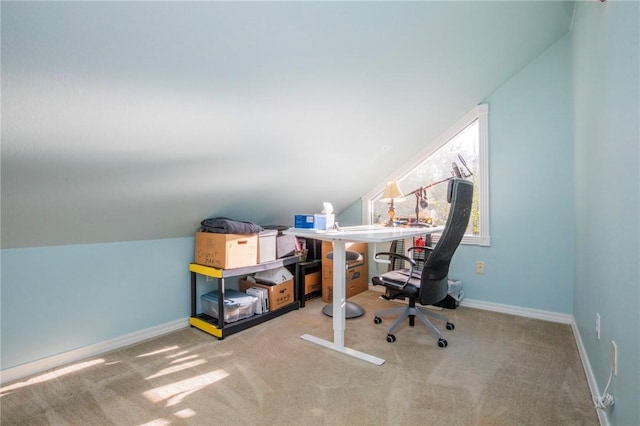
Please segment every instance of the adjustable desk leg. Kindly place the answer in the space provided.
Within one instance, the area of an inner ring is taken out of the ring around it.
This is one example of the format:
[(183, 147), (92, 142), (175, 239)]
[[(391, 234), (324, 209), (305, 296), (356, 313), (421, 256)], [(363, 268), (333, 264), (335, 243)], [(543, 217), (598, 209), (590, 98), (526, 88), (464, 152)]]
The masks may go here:
[(344, 338), (346, 314), (345, 310), (346, 292), (346, 246), (344, 241), (334, 240), (333, 279), (333, 317), (334, 345), (339, 349), (344, 349)]
[(366, 361), (379, 365), (383, 364), (385, 360), (368, 354), (345, 347), (344, 344), (346, 313), (346, 242), (342, 240), (335, 240), (333, 250), (333, 327), (334, 337), (332, 342), (306, 334), (300, 337), (303, 339)]

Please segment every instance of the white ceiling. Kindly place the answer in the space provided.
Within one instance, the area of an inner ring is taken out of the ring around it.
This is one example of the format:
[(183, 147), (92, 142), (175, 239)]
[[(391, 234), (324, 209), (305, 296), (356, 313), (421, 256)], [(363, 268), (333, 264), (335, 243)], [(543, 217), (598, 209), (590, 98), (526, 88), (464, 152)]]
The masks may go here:
[(11, 248), (190, 236), (205, 217), (222, 216), (264, 224), (292, 224), (293, 214), (320, 211), (323, 201), (332, 201), (338, 213), (351, 205), (547, 48), (569, 31), (573, 3), (548, 1), (483, 2), (2, 2), (2, 139), (1, 178), (2, 248)]

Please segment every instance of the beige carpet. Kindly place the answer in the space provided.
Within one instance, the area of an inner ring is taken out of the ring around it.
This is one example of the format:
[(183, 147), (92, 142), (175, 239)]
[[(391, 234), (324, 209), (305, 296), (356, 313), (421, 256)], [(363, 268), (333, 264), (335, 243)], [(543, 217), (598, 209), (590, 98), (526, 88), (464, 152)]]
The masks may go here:
[(385, 365), (377, 366), (337, 353), (300, 339), (305, 332), (327, 339), (332, 339), (331, 319), (320, 314), (323, 303), (319, 298), (309, 301), (306, 307), (220, 341), (197, 329), (189, 328), (149, 341), (5, 385), (0, 390), (0, 423), (4, 425), (416, 425), (599, 425), (570, 326), (465, 308), (444, 311), (456, 325), (455, 330), (443, 332), (450, 345), (442, 350), (424, 326), (417, 322), (415, 327), (402, 326), (396, 331), (397, 343), (386, 343), (386, 327), (393, 321), (386, 317), (380, 325), (373, 324), (373, 312), (394, 304), (378, 298), (379, 293), (368, 291), (350, 299), (363, 305), (368, 312), (364, 317), (347, 321), (346, 345), (387, 359)]

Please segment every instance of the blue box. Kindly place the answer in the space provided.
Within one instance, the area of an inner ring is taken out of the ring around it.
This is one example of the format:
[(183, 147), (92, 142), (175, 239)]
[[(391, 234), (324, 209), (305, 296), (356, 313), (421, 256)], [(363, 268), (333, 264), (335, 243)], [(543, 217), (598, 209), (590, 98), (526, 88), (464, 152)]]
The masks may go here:
[(299, 228), (312, 229), (314, 228), (314, 222), (315, 224), (314, 215), (312, 214), (296, 214), (294, 220), (294, 224), (295, 228)]
[(302, 214), (298, 215), (295, 215), (294, 224), (295, 228), (326, 230), (332, 228), (334, 224), (334, 214)]

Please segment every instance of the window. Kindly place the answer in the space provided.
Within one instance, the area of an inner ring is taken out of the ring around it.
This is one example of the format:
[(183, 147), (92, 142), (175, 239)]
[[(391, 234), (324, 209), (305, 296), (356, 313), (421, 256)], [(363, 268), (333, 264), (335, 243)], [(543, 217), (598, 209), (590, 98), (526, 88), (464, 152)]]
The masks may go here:
[[(474, 182), (474, 197), (472, 214), (468, 228), (462, 243), (490, 246), (489, 225), (488, 186), (488, 152), (487, 121), (488, 109), (487, 105), (480, 105), (475, 108), (435, 141), (429, 145), (407, 164), (387, 179), (396, 180), (405, 195), (405, 201), (394, 204), (397, 219), (416, 221), (431, 221), (437, 225), (444, 225), (448, 214), (449, 205), (446, 200), (447, 179), (452, 176), (453, 163)], [(386, 180), (362, 198), (363, 212), (363, 223), (382, 223), (388, 220), (388, 203), (380, 201), (386, 182)]]

